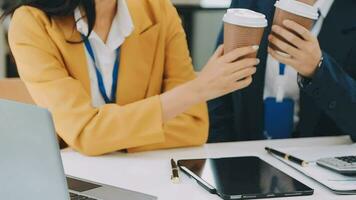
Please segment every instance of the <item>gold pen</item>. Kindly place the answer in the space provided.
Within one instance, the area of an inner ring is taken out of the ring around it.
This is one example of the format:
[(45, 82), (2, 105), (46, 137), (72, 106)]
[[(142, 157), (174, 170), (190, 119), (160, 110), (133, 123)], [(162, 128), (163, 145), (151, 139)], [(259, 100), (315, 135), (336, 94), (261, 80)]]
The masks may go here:
[(173, 183), (179, 183), (180, 181), (179, 174), (179, 170), (177, 165), (175, 161), (173, 160), (175, 159), (171, 159), (171, 163), (172, 173), (171, 179)]
[(283, 158), (286, 160), (288, 160), (294, 163), (301, 165), (302, 167), (306, 167), (309, 163), (308, 162), (293, 156), (276, 150), (268, 147), (265, 147), (265, 150), (270, 153)]

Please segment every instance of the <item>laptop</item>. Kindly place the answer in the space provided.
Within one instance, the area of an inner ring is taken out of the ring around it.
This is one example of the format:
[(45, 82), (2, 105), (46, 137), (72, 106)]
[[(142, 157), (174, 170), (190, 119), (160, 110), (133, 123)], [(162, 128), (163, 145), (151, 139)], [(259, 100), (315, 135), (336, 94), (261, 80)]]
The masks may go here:
[(47, 110), (35, 106), (12, 102), (5, 100), (0, 100), (0, 191), (1, 199), (12, 200), (77, 200), (156, 200), (156, 197), (138, 192), (128, 190), (72, 177), (66, 177), (64, 173), (59, 148), (51, 115)]

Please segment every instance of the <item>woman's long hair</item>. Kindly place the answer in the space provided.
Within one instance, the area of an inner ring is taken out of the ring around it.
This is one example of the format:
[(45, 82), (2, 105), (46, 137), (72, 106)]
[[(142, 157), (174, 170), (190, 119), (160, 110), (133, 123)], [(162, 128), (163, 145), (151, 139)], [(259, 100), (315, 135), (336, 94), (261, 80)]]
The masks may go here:
[(87, 37), (88, 37), (93, 30), (95, 23), (96, 17), (95, 4), (95, 0), (17, 0), (17, 3), (13, 6), (5, 10), (4, 14), (0, 17), (2, 18), (13, 13), (16, 9), (22, 6), (29, 6), (34, 7), (44, 12), (47, 16), (52, 17), (70, 16), (74, 14), (74, 10), (79, 6), (85, 11), (85, 16), (87, 19), (89, 31)]

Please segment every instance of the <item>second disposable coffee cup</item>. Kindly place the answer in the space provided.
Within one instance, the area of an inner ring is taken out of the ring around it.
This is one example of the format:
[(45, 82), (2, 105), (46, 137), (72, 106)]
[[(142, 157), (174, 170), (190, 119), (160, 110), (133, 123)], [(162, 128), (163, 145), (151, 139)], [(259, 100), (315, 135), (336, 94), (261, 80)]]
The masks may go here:
[[(286, 27), (282, 24), (286, 20), (290, 20), (295, 22), (301, 25), (307, 29), (310, 30), (312, 29), (313, 25), (318, 18), (319, 17), (317, 8), (307, 4), (300, 1), (290, 0), (278, 0), (275, 5), (276, 9), (273, 22), (273, 25), (278, 25), (282, 27)], [(276, 49), (279, 53), (287, 56), (283, 51), (273, 45), (270, 45), (272, 49)], [(274, 34), (276, 37), (288, 43), (289, 42), (285, 40), (276, 34)], [(308, 3), (313, 4), (313, 1), (309, 0), (307, 1), (303, 1)]]
[[(266, 19), (265, 15), (246, 9), (228, 9), (228, 10), (223, 19), (224, 23), (224, 54), (228, 53), (238, 48), (249, 46), (260, 45), (264, 30), (268, 23)], [(256, 53), (248, 56), (249, 57), (255, 58), (257, 54)]]

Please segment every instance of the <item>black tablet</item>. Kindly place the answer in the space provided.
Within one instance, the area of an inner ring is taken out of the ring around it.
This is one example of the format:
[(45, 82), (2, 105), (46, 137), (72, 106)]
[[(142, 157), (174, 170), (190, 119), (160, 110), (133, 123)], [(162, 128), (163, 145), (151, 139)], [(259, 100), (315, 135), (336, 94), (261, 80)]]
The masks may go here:
[(210, 192), (218, 195), (222, 198), (227, 200), (234, 199), (248, 199), (265, 198), (282, 197), (297, 196), (312, 195), (314, 190), (296, 180), (257, 157), (235, 157), (233, 158), (205, 159), (183, 160), (179, 160), (178, 164), (181, 170), (193, 178), (203, 187)]

